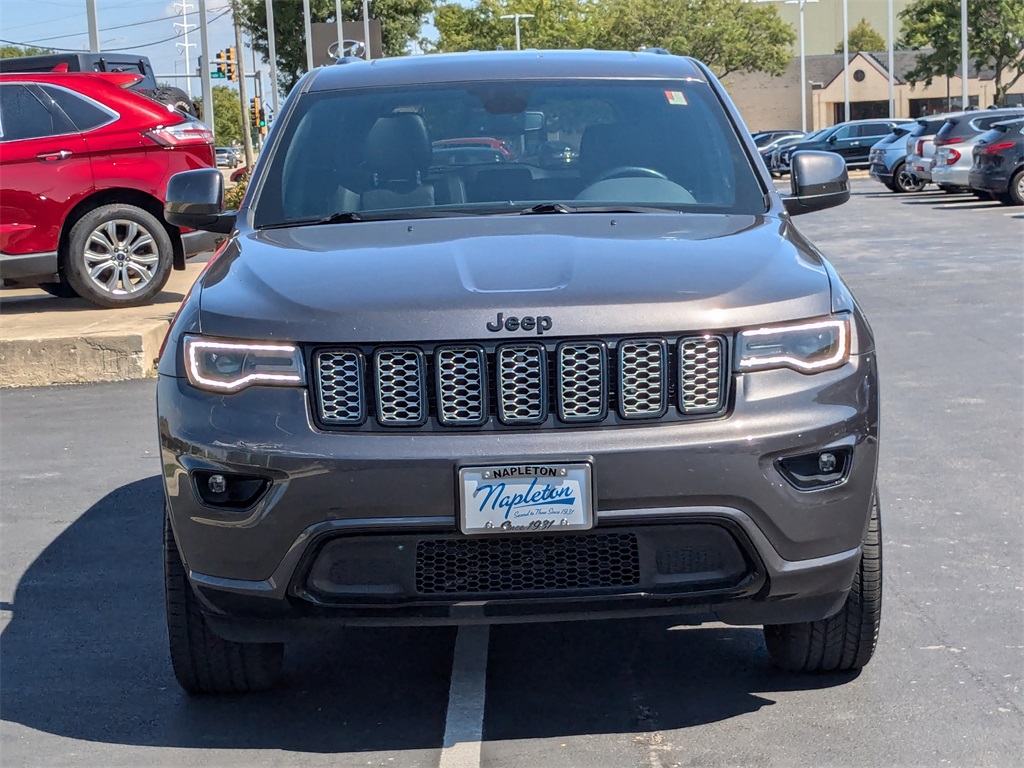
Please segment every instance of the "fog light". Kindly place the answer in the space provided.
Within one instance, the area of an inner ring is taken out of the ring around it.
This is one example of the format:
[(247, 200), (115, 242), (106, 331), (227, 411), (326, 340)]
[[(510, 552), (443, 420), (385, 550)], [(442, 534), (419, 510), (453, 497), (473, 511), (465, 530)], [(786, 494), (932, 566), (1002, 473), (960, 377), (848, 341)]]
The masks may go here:
[(820, 472), (824, 474), (829, 474), (834, 472), (837, 465), (837, 460), (835, 455), (831, 453), (821, 453), (818, 458), (818, 467)]
[(826, 451), (815, 452), (781, 458), (775, 462), (776, 469), (790, 484), (799, 490), (815, 490), (838, 485), (848, 477), (852, 454), (850, 448), (843, 448)]
[(262, 496), (271, 483), (268, 479), (251, 475), (244, 475), (227, 472), (214, 472), (206, 470), (195, 470), (192, 475), (195, 491), (201, 502), (206, 506), (239, 510), (247, 509), (256, 503)]
[(223, 494), (227, 489), (227, 482), (225, 477), (220, 474), (214, 474), (209, 477), (207, 484), (211, 492), (215, 494)]

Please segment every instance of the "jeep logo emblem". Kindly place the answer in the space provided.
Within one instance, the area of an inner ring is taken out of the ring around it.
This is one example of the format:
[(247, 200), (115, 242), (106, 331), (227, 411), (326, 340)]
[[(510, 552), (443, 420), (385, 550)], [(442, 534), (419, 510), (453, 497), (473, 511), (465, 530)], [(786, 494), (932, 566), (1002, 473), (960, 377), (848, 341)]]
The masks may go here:
[(542, 335), (552, 328), (552, 320), (550, 316), (525, 316), (521, 318), (514, 316), (505, 317), (503, 312), (498, 312), (495, 321), (491, 321), (486, 324), (486, 328), (492, 332), (498, 332), (503, 329), (509, 331), (536, 331), (537, 335)]

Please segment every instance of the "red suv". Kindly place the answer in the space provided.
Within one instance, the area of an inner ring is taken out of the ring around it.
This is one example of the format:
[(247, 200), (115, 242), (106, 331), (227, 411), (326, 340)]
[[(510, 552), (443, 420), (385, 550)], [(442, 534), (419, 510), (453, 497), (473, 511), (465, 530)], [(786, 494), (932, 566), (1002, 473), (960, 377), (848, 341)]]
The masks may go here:
[(168, 179), (179, 171), (215, 167), (213, 135), (205, 124), (128, 89), (139, 76), (120, 74), (0, 74), (0, 275), (5, 285), (38, 285), (56, 296), (79, 296), (104, 307), (134, 306), (150, 302), (164, 286), (172, 268), (184, 269), (185, 257), (212, 248), (216, 241), (207, 233), (182, 230), (165, 222), (162, 211)]

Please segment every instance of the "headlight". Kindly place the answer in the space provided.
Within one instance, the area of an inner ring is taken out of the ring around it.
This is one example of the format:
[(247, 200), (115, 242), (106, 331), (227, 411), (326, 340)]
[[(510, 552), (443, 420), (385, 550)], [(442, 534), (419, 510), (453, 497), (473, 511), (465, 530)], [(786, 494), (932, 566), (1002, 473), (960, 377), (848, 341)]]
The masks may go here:
[(306, 383), (301, 352), (297, 346), (289, 344), (212, 340), (187, 335), (184, 340), (184, 352), (187, 375), (191, 384), (197, 388), (220, 392), (234, 392), (253, 385), (297, 386)]
[(772, 368), (789, 368), (806, 373), (814, 373), (839, 367), (849, 359), (849, 317), (836, 317), (782, 326), (768, 327), (742, 331), (738, 334), (737, 349), (737, 370), (741, 372)]

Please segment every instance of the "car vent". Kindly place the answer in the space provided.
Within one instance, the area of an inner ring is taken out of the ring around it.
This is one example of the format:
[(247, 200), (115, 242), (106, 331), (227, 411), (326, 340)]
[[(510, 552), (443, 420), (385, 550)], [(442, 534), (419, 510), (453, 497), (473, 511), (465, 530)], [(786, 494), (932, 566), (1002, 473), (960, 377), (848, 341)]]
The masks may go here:
[(715, 415), (727, 407), (729, 377), (727, 344), (723, 337), (703, 335), (666, 338), (477, 344), (368, 348), (346, 347), (316, 349), (312, 361), (318, 421), (324, 428), (525, 427), (621, 423)]

